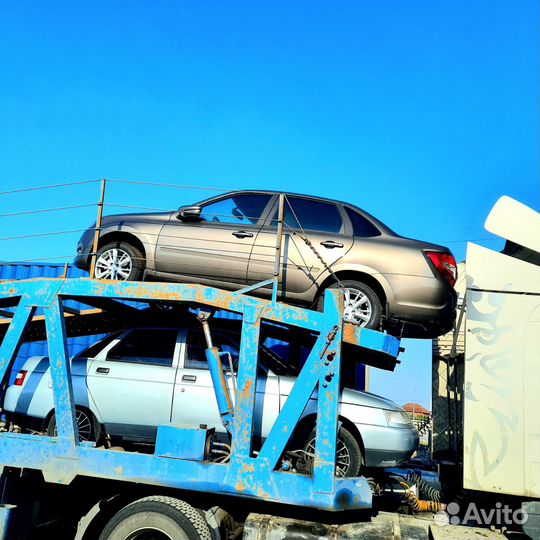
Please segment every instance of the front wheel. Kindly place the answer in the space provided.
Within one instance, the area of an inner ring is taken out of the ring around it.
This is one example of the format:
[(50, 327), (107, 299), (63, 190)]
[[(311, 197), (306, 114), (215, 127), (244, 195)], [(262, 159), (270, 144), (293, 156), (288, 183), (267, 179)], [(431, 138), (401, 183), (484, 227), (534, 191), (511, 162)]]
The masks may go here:
[[(340, 427), (336, 443), (336, 461), (335, 476), (340, 477), (357, 477), (363, 463), (362, 452), (359, 444), (353, 434), (344, 427)], [(316, 429), (314, 429), (308, 438), (304, 448), (306, 465), (309, 473), (313, 473), (313, 464), (316, 447)]]
[[(343, 293), (344, 309), (343, 317), (345, 321), (354, 323), (362, 327), (373, 329), (380, 329), (382, 322), (382, 305), (380, 299), (371, 287), (361, 282), (353, 280), (343, 280), (341, 283)], [(318, 302), (317, 307), (318, 311), (323, 311), (323, 299), (324, 295), (321, 295)], [(329, 288), (339, 288), (339, 284), (333, 284)]]
[(137, 281), (142, 279), (145, 267), (145, 260), (143, 254), (135, 247), (125, 242), (113, 242), (100, 247), (97, 253), (95, 268), (95, 278), (125, 281)]

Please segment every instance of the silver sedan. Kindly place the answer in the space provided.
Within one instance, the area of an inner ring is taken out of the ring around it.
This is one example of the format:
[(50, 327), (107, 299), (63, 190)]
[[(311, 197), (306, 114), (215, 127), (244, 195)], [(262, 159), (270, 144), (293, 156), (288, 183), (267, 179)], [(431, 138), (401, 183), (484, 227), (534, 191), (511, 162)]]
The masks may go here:
[[(204, 337), (200, 329), (187, 326), (181, 329), (161, 328), (136, 328), (110, 335), (95, 344), (71, 360), (74, 394), (80, 438), (99, 441), (106, 434), (113, 439), (120, 439), (125, 443), (154, 443), (158, 425), (172, 422), (187, 425), (205, 424), (216, 429), (216, 434), (226, 440), (226, 432), (222, 425), (206, 360)], [(396, 465), (408, 459), (417, 448), (418, 434), (405, 411), (393, 402), (366, 392), (345, 388), (341, 396), (336, 475), (356, 477), (362, 467), (384, 467)], [(25, 362), (6, 394), (4, 408), (11, 420), (23, 427), (54, 434), (56, 429), (49, 362), (47, 357), (32, 357)], [(297, 371), (266, 343), (260, 347), (258, 380), (255, 410), (255, 436), (262, 442), (268, 435), (296, 380)], [(314, 393), (291, 439), (290, 447), (297, 471), (309, 473), (314, 452), (317, 397)], [(238, 340), (234, 333), (215, 331), (213, 335), (215, 345), (230, 357), (233, 373), (238, 360)], [(234, 377), (232, 371), (227, 369), (226, 375), (232, 391)]]

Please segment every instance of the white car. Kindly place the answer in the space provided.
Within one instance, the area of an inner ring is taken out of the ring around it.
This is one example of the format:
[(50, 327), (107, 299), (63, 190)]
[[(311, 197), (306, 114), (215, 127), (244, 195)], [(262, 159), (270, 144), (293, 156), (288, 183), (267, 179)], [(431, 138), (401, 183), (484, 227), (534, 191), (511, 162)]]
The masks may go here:
[[(217, 435), (226, 438), (226, 432), (221, 422), (205, 352), (206, 346), (201, 328), (187, 325), (181, 329), (161, 328), (134, 328), (107, 336), (72, 359), (71, 367), (78, 428), (81, 439), (101, 441), (104, 436), (125, 441), (154, 443), (158, 425), (170, 423), (215, 427)], [(393, 402), (372, 394), (345, 388), (341, 396), (340, 427), (337, 454), (337, 475), (357, 476), (361, 466), (378, 467), (394, 466), (408, 459), (417, 448), (418, 434), (405, 411)], [(56, 430), (51, 379), (48, 357), (32, 357), (27, 360), (6, 393), (3, 408), (9, 420), (24, 428), (54, 435)], [(264, 343), (260, 347), (254, 435), (263, 441), (267, 435), (294, 385), (296, 371)], [(317, 403), (315, 395), (310, 401), (292, 438), (291, 448), (311, 453), (314, 448), (314, 429)], [(238, 359), (238, 339), (234, 333), (212, 330), (213, 342), (232, 360), (234, 372)], [(228, 369), (225, 374), (233, 391), (232, 373)]]

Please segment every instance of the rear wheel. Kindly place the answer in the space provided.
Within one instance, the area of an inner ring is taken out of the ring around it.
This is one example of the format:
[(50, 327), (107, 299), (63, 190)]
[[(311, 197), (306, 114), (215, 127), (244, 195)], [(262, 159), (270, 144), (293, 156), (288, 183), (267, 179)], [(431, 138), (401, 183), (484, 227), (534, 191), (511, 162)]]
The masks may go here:
[[(382, 322), (382, 305), (380, 299), (371, 287), (359, 281), (351, 280), (343, 280), (341, 282), (344, 299), (344, 311), (343, 316), (345, 321), (354, 323), (362, 327), (374, 329), (380, 329)], [(323, 311), (323, 295), (321, 295), (317, 307), (319, 311)], [(339, 284), (333, 284), (328, 288), (339, 288)]]
[(212, 540), (210, 529), (201, 512), (185, 502), (172, 497), (162, 496), (149, 496), (134, 502), (123, 508), (107, 523), (100, 536), (99, 540)]
[[(357, 477), (363, 463), (362, 452), (359, 444), (355, 437), (345, 427), (341, 427), (339, 431), (336, 443), (336, 461), (335, 476), (340, 477)], [(313, 472), (313, 464), (316, 447), (316, 430), (314, 429), (308, 438), (304, 448), (306, 465), (309, 473)]]
[[(84, 409), (76, 409), (75, 411), (79, 440), (84, 441), (95, 441), (96, 443), (100, 443), (103, 436), (103, 431), (101, 426), (92, 413)], [(58, 433), (55, 413), (53, 413), (48, 422), (46, 430), (47, 435), (56, 437)]]
[(95, 270), (95, 279), (107, 279), (125, 281), (137, 281), (142, 279), (145, 267), (145, 260), (143, 254), (134, 246), (126, 242), (111, 242), (99, 248), (96, 259)]

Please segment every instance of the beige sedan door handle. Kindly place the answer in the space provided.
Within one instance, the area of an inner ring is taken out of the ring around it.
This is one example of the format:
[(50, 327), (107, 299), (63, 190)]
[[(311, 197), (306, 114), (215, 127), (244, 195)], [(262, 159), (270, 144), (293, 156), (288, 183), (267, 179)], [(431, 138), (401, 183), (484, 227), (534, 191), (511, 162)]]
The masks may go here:
[(254, 236), (253, 233), (252, 233), (242, 230), (238, 231), (236, 231), (232, 233), (232, 234), (238, 238), (250, 238)]
[(339, 243), (332, 240), (329, 240), (321, 242), (321, 245), (327, 248), (331, 248), (329, 249), (336, 248), (342, 248), (345, 246), (341, 243)]

